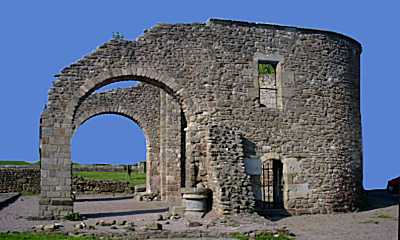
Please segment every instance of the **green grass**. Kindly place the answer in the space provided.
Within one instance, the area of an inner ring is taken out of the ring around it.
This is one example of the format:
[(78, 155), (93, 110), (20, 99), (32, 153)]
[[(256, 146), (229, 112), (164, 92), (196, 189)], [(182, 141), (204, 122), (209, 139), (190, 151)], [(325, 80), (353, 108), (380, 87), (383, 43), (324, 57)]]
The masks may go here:
[(57, 233), (48, 233), (50, 234), (42, 233), (0, 233), (0, 239), (15, 240), (93, 240), (97, 239), (97, 238), (90, 236), (67, 236), (63, 234)]
[(264, 234), (256, 236), (256, 240), (292, 240), (295, 239), (286, 235), (280, 234), (276, 236), (275, 236), (271, 234)]
[(143, 173), (132, 173), (130, 178), (126, 172), (107, 172), (87, 171), (83, 171), (81, 172), (74, 172), (73, 175), (78, 177), (82, 177), (87, 179), (96, 180), (103, 180), (120, 181), (129, 182), (131, 186), (133, 186), (141, 184), (145, 184), (146, 180), (146, 175)]
[(32, 163), (24, 161), (20, 161), (6, 160), (0, 160), (0, 165), (31, 165)]
[(71, 213), (65, 216), (64, 219), (71, 221), (78, 221), (82, 220), (82, 216), (78, 213), (80, 212), (73, 212), (75, 213)]
[(231, 237), (238, 240), (249, 240), (249, 236), (247, 236), (241, 233), (232, 233), (230, 237)]
[(34, 192), (22, 191), (21, 194), (23, 196), (34, 196), (40, 194), (40, 192)]

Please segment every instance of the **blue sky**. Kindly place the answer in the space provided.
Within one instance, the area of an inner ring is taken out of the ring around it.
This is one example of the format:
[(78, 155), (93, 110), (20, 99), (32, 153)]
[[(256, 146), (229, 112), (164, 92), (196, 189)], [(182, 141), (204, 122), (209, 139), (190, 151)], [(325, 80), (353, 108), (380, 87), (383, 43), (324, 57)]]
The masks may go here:
[[(361, 42), (363, 49), (361, 60), (361, 77), (364, 160), (364, 184), (366, 188), (384, 187), (388, 178), (400, 175), (399, 141), (400, 131), (399, 123), (400, 85), (399, 71), (400, 41), (400, 13), (400, 1), (304, 1), (172, 1), (79, 1), (75, 0), (63, 1), (28, 1), (14, 0), (0, 2), (0, 111), (0, 159), (26, 160), (33, 161), (38, 159), (38, 130), (40, 114), (47, 99), (47, 92), (56, 73), (66, 66), (92, 51), (98, 46), (112, 37), (112, 32), (121, 32), (127, 39), (134, 39), (143, 33), (143, 30), (161, 22), (171, 23), (184, 22), (204, 22), (209, 18), (221, 18), (262, 22), (322, 29), (340, 32), (350, 36)], [(79, 129), (73, 139), (73, 159), (78, 161), (115, 162), (137, 161), (145, 158), (145, 146), (143, 134), (139, 128), (129, 120), (122, 117), (109, 115), (91, 119)]]

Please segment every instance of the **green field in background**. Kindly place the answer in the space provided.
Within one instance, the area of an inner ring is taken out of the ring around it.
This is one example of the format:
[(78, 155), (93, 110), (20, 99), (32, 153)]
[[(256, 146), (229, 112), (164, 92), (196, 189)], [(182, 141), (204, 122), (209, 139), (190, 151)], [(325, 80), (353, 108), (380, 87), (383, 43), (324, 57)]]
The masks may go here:
[(131, 186), (142, 184), (145, 184), (146, 180), (146, 175), (143, 173), (132, 173), (130, 178), (126, 172), (107, 172), (87, 171), (83, 171), (81, 172), (74, 172), (73, 175), (74, 176), (82, 177), (87, 179), (96, 180), (103, 180), (120, 181), (129, 182)]
[(0, 160), (0, 165), (32, 165), (32, 163), (24, 161), (20, 161), (6, 160)]

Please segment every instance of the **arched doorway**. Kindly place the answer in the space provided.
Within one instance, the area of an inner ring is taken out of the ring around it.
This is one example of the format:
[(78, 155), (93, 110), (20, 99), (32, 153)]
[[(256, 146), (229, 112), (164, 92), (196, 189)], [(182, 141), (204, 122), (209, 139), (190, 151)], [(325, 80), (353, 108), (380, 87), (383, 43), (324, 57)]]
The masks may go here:
[(72, 140), (72, 188), (75, 199), (81, 199), (88, 195), (94, 196), (103, 195), (124, 195), (134, 193), (134, 189), (143, 189), (146, 183), (146, 152), (147, 147), (145, 133), (130, 117), (126, 115), (105, 113), (92, 116), (83, 123), (75, 131)]
[[(83, 122), (92, 117), (100, 114), (111, 113), (123, 115), (135, 120), (143, 129), (147, 138), (147, 191), (153, 192), (160, 191), (162, 199), (177, 200), (181, 198), (180, 191), (181, 187), (185, 185), (185, 178), (186, 170), (185, 166), (186, 150), (186, 144), (182, 142), (186, 140), (185, 134), (186, 120), (184, 112), (176, 98), (158, 86), (143, 83), (131, 88), (95, 93), (95, 90), (113, 82), (126, 81), (137, 78), (129, 77), (125, 77), (112, 80), (105, 80), (106, 84), (98, 84), (81, 97), (74, 109), (71, 130), (64, 129), (64, 140), (70, 139), (73, 133)], [(70, 157), (70, 142), (59, 143), (65, 146), (63, 148), (64, 153), (63, 166), (57, 165), (58, 171), (62, 171), (65, 175), (69, 170), (71, 161)], [(64, 191), (58, 191), (57, 195), (61, 194), (63, 199), (60, 205), (63, 207), (54, 207), (69, 211), (71, 204), (67, 202), (71, 197), (70, 193), (71, 189), (70, 183), (66, 180)], [(42, 182), (49, 180), (46, 175), (42, 176)], [(59, 204), (54, 196), (52, 199), (54, 205)], [(50, 159), (45, 155), (44, 162), (47, 164)], [(59, 154), (58, 152), (51, 152), (53, 156)], [(42, 144), (41, 153), (44, 149)], [(42, 167), (43, 170), (48, 171), (47, 169)]]

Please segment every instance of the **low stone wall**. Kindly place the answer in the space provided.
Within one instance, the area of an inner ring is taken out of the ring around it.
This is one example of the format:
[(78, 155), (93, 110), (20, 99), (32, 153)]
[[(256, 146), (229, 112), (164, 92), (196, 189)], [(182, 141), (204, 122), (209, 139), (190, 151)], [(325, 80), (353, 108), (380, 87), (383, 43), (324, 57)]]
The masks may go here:
[(73, 191), (79, 193), (95, 193), (93, 194), (100, 193), (134, 193), (134, 187), (129, 187), (129, 182), (119, 182), (103, 180), (93, 180), (85, 179), (81, 177), (75, 177), (73, 178), (72, 189)]
[[(39, 166), (7, 166), (5, 167), (0, 167), (0, 193), (15, 192), (21, 192), (35, 194), (40, 194), (40, 170)], [(94, 194), (99, 193), (134, 193), (134, 187), (130, 187), (128, 182), (121, 182), (102, 180), (93, 180), (85, 179), (81, 177), (73, 177), (73, 183), (72, 187), (73, 191), (80, 193), (90, 193)]]
[(40, 192), (40, 171), (39, 167), (24, 167), (18, 166), (20, 167), (12, 167), (0, 168), (0, 193), (13, 192), (24, 192), (29, 193), (36, 194)]

